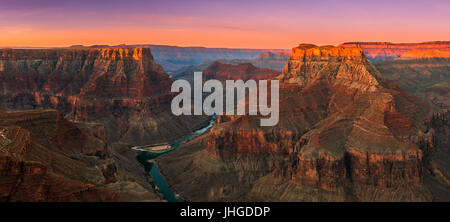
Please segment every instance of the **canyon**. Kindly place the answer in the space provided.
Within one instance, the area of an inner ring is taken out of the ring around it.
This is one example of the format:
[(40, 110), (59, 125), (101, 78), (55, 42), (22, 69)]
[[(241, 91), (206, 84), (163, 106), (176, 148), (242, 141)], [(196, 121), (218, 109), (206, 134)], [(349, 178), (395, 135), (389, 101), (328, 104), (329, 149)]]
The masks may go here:
[[(172, 142), (204, 127), (211, 118), (207, 116), (176, 116), (171, 113), (170, 104), (175, 95), (170, 90), (174, 78), (191, 80), (194, 71), (204, 71), (205, 80), (250, 79), (275, 79), (280, 81), (280, 117), (278, 125), (271, 127), (260, 127), (261, 116), (217, 116), (212, 127), (205, 132), (183, 141), (178, 148), (153, 160), (171, 188), (187, 201), (450, 201), (449, 177), (448, 66), (448, 42), (433, 42), (413, 44), (373, 43), (360, 43), (354, 42), (335, 47), (301, 44), (288, 53), (283, 50), (211, 49), (200, 47), (181, 47), (146, 45), (122, 46), (77, 46), (53, 49), (0, 49), (0, 200), (5, 201), (161, 201), (162, 195), (158, 192), (152, 179), (137, 160), (138, 152), (129, 147)], [(174, 74), (170, 77), (166, 70)]]
[[(274, 52), (268, 51), (257, 56), (256, 58), (248, 60), (242, 59), (233, 59), (229, 60), (223, 59), (219, 59), (212, 61), (207, 61), (199, 65), (192, 65), (186, 66), (176, 71), (172, 72), (171, 77), (173, 79), (181, 79), (192, 80), (193, 73), (197, 71), (206, 71), (209, 67), (215, 63), (234, 65), (245, 64), (250, 64), (255, 67), (265, 69), (272, 70), (280, 73), (284, 65), (287, 61), (289, 57), (289, 53), (285, 52), (286, 51)], [(268, 71), (263, 71), (263, 74), (267, 72)]]
[[(38, 159), (37, 166), (52, 164), (52, 161), (60, 161), (62, 165), (85, 164), (85, 168), (63, 171), (50, 166), (41, 173), (41, 177), (59, 177), (61, 173), (66, 176), (77, 175), (74, 185), (80, 181), (79, 190), (89, 190), (98, 187), (109, 187), (107, 192), (126, 193), (134, 193), (120, 200), (160, 200), (151, 185), (151, 178), (146, 176), (143, 168), (136, 159), (136, 152), (128, 148), (132, 146), (171, 141), (199, 128), (207, 121), (207, 117), (175, 117), (170, 111), (170, 101), (174, 95), (169, 91), (172, 81), (159, 64), (155, 62), (149, 48), (76, 48), (54, 49), (0, 49), (0, 103), (3, 110), (0, 114), (1, 118), (13, 120), (15, 115), (20, 116), (18, 123), (6, 124), (13, 126), (8, 132), (30, 137), (30, 141), (25, 144), (6, 146), (6, 156), (2, 166), (6, 175), (10, 176), (9, 183), (13, 184), (12, 178), (20, 178), (35, 169), (24, 169), (20, 167), (34, 160), (34, 152), (57, 152), (56, 157), (48, 159)], [(33, 201), (58, 200), (90, 200), (99, 201), (103, 193), (91, 192), (88, 198), (63, 198), (59, 195), (35, 198), (24, 194), (19, 198), (8, 197), (7, 200)], [(45, 135), (29, 133), (19, 128), (21, 124), (33, 126), (33, 131), (45, 130), (48, 112), (55, 116), (50, 124), (53, 128)], [(101, 180), (101, 170), (97, 170), (96, 180), (85, 180), (90, 177), (88, 166), (95, 169), (106, 161), (105, 175), (114, 175)], [(61, 181), (52, 179), (36, 185), (35, 189), (57, 186)], [(11, 189), (26, 192), (22, 187), (4, 190), (1, 196), (12, 196), (6, 192)], [(9, 140), (16, 134), (8, 134), (4, 136)], [(70, 161), (76, 155), (81, 161)], [(81, 144), (80, 138), (86, 138), (87, 142)], [(73, 189), (62, 184), (61, 189)], [(53, 142), (34, 142), (49, 139)], [(58, 146), (58, 143), (68, 143), (64, 146)], [(69, 192), (63, 196), (74, 196)], [(23, 112), (19, 114), (12, 115), (12, 112)], [(35, 110), (33, 111), (15, 111), (13, 110)], [(30, 159), (23, 157), (29, 153)], [(32, 147), (28, 143), (38, 145)], [(90, 139), (90, 136), (99, 140)]]
[[(256, 61), (260, 61), (272, 57), (280, 58), (279, 57), (287, 52), (285, 49), (261, 49), (217, 48), (195, 47), (185, 47), (164, 45), (142, 44), (137, 45), (114, 45), (116, 46), (100, 45), (87, 46), (79, 45), (71, 46), (71, 48), (114, 48), (118, 47), (121, 48), (125, 47), (136, 48), (150, 48), (155, 59), (155, 61), (163, 67), (165, 71), (171, 74), (189, 66), (196, 66), (208, 62), (212, 62), (216, 60), (235, 60), (248, 61), (254, 59)], [(278, 62), (277, 66), (283, 66), (285, 61), (281, 64)], [(270, 65), (270, 63), (264, 63), (264, 65)], [(266, 69), (271, 67), (262, 67)]]
[[(384, 78), (374, 65), (368, 61), (362, 49), (356, 48), (325, 46), (320, 47), (310, 44), (302, 44), (293, 49), (289, 59), (280, 75), (276, 77), (280, 82), (280, 120), (278, 125), (273, 127), (260, 127), (258, 116), (219, 116), (209, 132), (184, 144), (178, 149), (155, 160), (158, 167), (174, 190), (188, 201), (375, 201), (428, 201), (449, 198), (447, 170), (441, 171), (448, 162), (448, 158), (440, 158), (439, 167), (430, 165), (430, 147), (436, 147), (436, 128), (446, 127), (446, 119), (439, 114), (438, 126), (426, 125), (436, 110), (429, 104), (411, 95), (396, 84)], [(439, 139), (445, 145), (446, 131), (441, 129)], [(438, 152), (449, 152), (443, 144)], [(438, 177), (433, 171), (441, 172)]]

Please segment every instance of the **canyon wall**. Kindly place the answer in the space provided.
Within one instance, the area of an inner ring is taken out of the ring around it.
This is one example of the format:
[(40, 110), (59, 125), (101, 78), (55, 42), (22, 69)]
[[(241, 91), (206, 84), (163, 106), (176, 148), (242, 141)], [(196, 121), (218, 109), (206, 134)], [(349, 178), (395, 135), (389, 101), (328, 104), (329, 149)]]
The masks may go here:
[(0, 111), (0, 201), (121, 201), (144, 200), (158, 200), (156, 193), (150, 192), (136, 184), (137, 189), (115, 189), (114, 186), (125, 183), (119, 182), (117, 167), (107, 148), (107, 142), (103, 140), (100, 132), (95, 136), (64, 119), (57, 110), (33, 110), (29, 111)]
[(342, 46), (352, 48), (361, 48), (369, 59), (373, 61), (381, 61), (397, 59), (424, 58), (443, 57), (447, 58), (450, 57), (450, 41), (433, 41), (435, 42), (411, 43), (401, 43), (379, 42), (347, 42), (340, 45)]
[[(287, 50), (281, 49), (256, 49), (234, 48), (217, 48), (195, 47), (186, 47), (163, 45), (141, 44), (137, 45), (120, 45), (116, 46), (100, 45), (89, 46), (75, 45), (70, 48), (108, 48), (127, 47), (136, 48), (134, 47), (143, 48), (150, 48), (154, 57), (156, 62), (162, 66), (164, 70), (171, 74), (183, 68), (191, 66), (196, 66), (206, 62), (211, 62), (217, 60), (231, 60), (235, 59), (240, 60), (251, 60), (259, 56), (260, 54), (265, 53), (272, 52), (276, 54), (280, 52), (284, 52)], [(263, 67), (267, 69), (271, 67)]]
[(3, 108), (16, 109), (56, 108), (68, 118), (75, 121), (87, 122), (91, 121), (103, 124), (107, 132), (109, 141), (120, 141), (134, 144), (143, 145), (153, 140), (164, 141), (176, 138), (190, 131), (191, 126), (170, 113), (170, 101), (174, 95), (170, 93), (170, 87), (172, 82), (161, 66), (157, 64), (148, 48), (82, 48), (78, 49), (56, 49), (34, 50), (4, 49), (0, 51), (0, 101)]
[[(292, 50), (290, 57), (281, 74), (277, 77), (280, 81), (280, 121), (276, 127), (259, 127), (259, 116), (239, 116), (219, 118), (208, 134), (161, 158), (158, 163), (162, 172), (167, 175), (168, 181), (181, 196), (190, 200), (261, 200), (318, 201), (415, 201), (432, 200), (432, 195), (424, 183), (424, 152), (414, 140), (423, 127), (423, 121), (430, 115), (430, 111), (418, 100), (400, 89), (393, 83), (383, 79), (374, 66), (369, 62), (361, 49), (329, 46), (318, 47), (310, 44), (302, 44)], [(204, 188), (197, 193), (190, 183)]]
[[(80, 197), (72, 198), (71, 183), (63, 178), (75, 176), (73, 184), (79, 184), (81, 190), (90, 190), (100, 186), (110, 192), (102, 199), (96, 194), (92, 194), (92, 200), (128, 200), (160, 200), (159, 196), (155, 194), (150, 184), (151, 180), (146, 176), (143, 168), (136, 159), (137, 153), (129, 147), (170, 141), (178, 138), (202, 126), (207, 120), (200, 117), (177, 117), (171, 114), (170, 103), (174, 94), (169, 92), (172, 81), (159, 64), (155, 62), (149, 48), (107, 48), (32, 49), (0, 49), (0, 102), (2, 110), (36, 110), (22, 112), (19, 123), (6, 125), (25, 125), (35, 127), (31, 130), (38, 132), (40, 127), (43, 134), (32, 135), (30, 143), (38, 145), (22, 145), (32, 157), (35, 152), (59, 153), (57, 157), (48, 159), (38, 159), (39, 164), (46, 165), (59, 161), (61, 166), (69, 166), (73, 164), (85, 164), (84, 168), (76, 169), (52, 169), (50, 165), (40, 175), (45, 178), (49, 177), (62, 178), (64, 183), (61, 189), (69, 189), (62, 194), (41, 193), (39, 197), (34, 197), (32, 193), (27, 193), (27, 186), (13, 186), (13, 183), (21, 183), (23, 175), (28, 175), (18, 168), (22, 164), (28, 164), (28, 158), (18, 156), (10, 157), (9, 152), (16, 152), (14, 147), (7, 147), (7, 159), (2, 166), (8, 169), (5, 173), (10, 178), (21, 178), (9, 181), (8, 189), (1, 191), (6, 200), (28, 201), (63, 200), (91, 200)], [(49, 185), (53, 189), (62, 181), (46, 180), (40, 185), (32, 188), (44, 192)], [(2, 120), (7, 122), (15, 119), (12, 111), (5, 111)], [(5, 136), (13, 143), (19, 143), (21, 138), (15, 138), (13, 133)], [(27, 135), (26, 131), (12, 128), (9, 132)], [(96, 171), (98, 179), (91, 181), (90, 171)], [(49, 112), (53, 115), (50, 120), (42, 120)], [(45, 133), (48, 121), (51, 126), (50, 133)], [(10, 193), (22, 192), (21, 196), (15, 197)], [(57, 109), (50, 112), (46, 109)], [(78, 162), (73, 162), (74, 157)]]

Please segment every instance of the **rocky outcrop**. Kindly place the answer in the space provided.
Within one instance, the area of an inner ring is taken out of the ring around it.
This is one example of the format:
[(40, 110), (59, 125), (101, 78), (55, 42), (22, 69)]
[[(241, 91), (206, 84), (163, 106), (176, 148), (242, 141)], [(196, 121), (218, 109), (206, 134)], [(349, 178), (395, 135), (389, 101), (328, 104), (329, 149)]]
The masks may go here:
[(379, 42), (347, 42), (340, 45), (342, 46), (352, 48), (361, 48), (370, 60), (376, 61), (380, 61), (389, 60), (400, 58), (419, 58), (442, 57), (449, 57), (450, 49), (450, 42), (446, 41), (437, 41), (433, 42), (413, 43), (401, 43)]
[(424, 162), (426, 171), (426, 175), (428, 175), (429, 180), (425, 181), (427, 185), (434, 194), (432, 199), (435, 201), (447, 201), (450, 197), (450, 171), (448, 167), (450, 163), (450, 149), (449, 151), (450, 143), (450, 111), (446, 110), (432, 115), (425, 123), (426, 129), (418, 134), (416, 140), (420, 147), (424, 152)]
[[(369, 201), (380, 200), (431, 200), (430, 194), (424, 186), (423, 150), (412, 140), (419, 130), (420, 120), (426, 119), (427, 113), (420, 103), (402, 91), (394, 84), (382, 78), (376, 69), (366, 58), (361, 49), (328, 46), (318, 47), (307, 43), (294, 48), (281, 76), (276, 77), (280, 80), (280, 121), (276, 127), (259, 127), (259, 117), (251, 116), (240, 116), (228, 118), (219, 118), (207, 136), (190, 143), (184, 151), (176, 151), (158, 160), (161, 169), (169, 179), (169, 183), (185, 198), (195, 200), (238, 200), (242, 199), (257, 200), (318, 200), (326, 201), (335, 200)], [(196, 193), (188, 186), (192, 183), (206, 188), (205, 194)], [(283, 196), (273, 196), (273, 191), (285, 186), (290, 187), (283, 191)], [(305, 192), (310, 189), (320, 190), (316, 196), (310, 197)], [(188, 172), (179, 173), (184, 169), (190, 169)], [(268, 190), (264, 187), (275, 187)], [(378, 195), (370, 195), (373, 191)], [(200, 171), (196, 173), (192, 169)]]
[[(161, 67), (154, 60), (148, 48), (118, 47), (114, 48), (83, 48), (28, 50), (22, 49), (0, 49), (0, 103), (3, 110), (15, 110), (34, 109), (39, 111), (24, 112), (23, 117), (12, 118), (15, 114), (11, 112), (1, 120), (6, 124), (12, 119), (17, 122), (13, 124), (22, 127), (22, 123), (31, 128), (33, 143), (41, 153), (58, 153), (58, 157), (47, 159), (38, 159), (45, 167), (57, 159), (61, 167), (54, 170), (55, 178), (60, 178), (60, 174), (73, 180), (73, 184), (80, 184), (91, 189), (101, 186), (113, 192), (105, 196), (111, 200), (117, 200), (115, 192), (126, 196), (125, 200), (158, 200), (159, 196), (154, 193), (143, 168), (136, 160), (136, 152), (128, 148), (135, 145), (144, 145), (159, 142), (166, 142), (186, 134), (204, 123), (202, 117), (175, 117), (170, 110), (170, 101), (174, 95), (170, 93), (171, 80)], [(59, 200), (60, 194), (43, 193), (38, 199), (27, 195), (26, 187), (16, 187), (17, 192), (23, 192), (23, 196), (14, 199), (7, 198), (4, 200)], [(44, 181), (46, 186), (58, 186), (59, 180)], [(73, 165), (86, 164), (84, 168), (73, 170), (69, 167)], [(41, 111), (49, 108), (56, 109), (61, 113)], [(27, 159), (19, 159), (17, 164), (27, 163)], [(60, 197), (65, 200), (88, 200), (83, 198), (66, 199)], [(15, 137), (4, 141), (17, 142)], [(91, 171), (95, 172), (95, 182), (92, 178)], [(78, 189), (63, 187), (69, 191)], [(52, 127), (47, 130), (48, 121)], [(48, 172), (54, 172), (47, 167)]]
[(71, 120), (86, 122), (96, 122), (104, 124), (109, 141), (119, 141), (143, 145), (152, 140), (165, 141), (176, 138), (190, 131), (190, 127), (177, 117), (171, 115), (170, 108), (170, 101), (173, 96), (170, 92), (171, 81), (160, 65), (155, 62), (148, 48), (80, 48), (76, 49), (56, 49), (34, 50), (4, 49), (0, 51), (0, 83), (0, 100), (3, 108), (11, 109), (56, 108)]
[(0, 171), (0, 201), (118, 201), (133, 200), (129, 194), (110, 189), (104, 188), (104, 184), (117, 182), (117, 178), (114, 175), (114, 162), (107, 154), (105, 141), (100, 140), (89, 135), (66, 120), (55, 110), (38, 110), (34, 111), (9, 111), (0, 113)]

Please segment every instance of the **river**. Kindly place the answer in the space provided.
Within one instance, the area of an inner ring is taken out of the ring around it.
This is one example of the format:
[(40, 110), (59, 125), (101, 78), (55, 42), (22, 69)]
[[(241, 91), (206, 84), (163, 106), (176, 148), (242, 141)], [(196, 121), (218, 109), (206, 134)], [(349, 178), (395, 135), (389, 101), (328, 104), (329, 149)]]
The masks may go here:
[(139, 149), (140, 153), (138, 156), (138, 159), (141, 164), (143, 164), (146, 171), (153, 179), (154, 186), (158, 187), (158, 191), (163, 195), (163, 199), (169, 202), (183, 202), (184, 200), (179, 197), (177, 197), (173, 191), (168, 185), (164, 178), (161, 174), (157, 166), (153, 162), (149, 161), (174, 150), (179, 147), (182, 143), (200, 135), (204, 133), (213, 126), (215, 119), (216, 121), (216, 116), (212, 116), (207, 126), (204, 127), (175, 141), (170, 144), (171, 148), (167, 150), (161, 151), (152, 151), (144, 149)]

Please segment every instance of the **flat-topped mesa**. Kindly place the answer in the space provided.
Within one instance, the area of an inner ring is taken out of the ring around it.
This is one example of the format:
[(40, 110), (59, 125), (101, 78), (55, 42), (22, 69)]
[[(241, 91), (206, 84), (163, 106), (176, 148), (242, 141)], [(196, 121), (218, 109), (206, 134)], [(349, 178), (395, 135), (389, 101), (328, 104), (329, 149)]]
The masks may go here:
[(146, 48), (73, 48), (65, 49), (44, 49), (40, 50), (30, 49), (0, 49), (0, 72), (18, 73), (29, 72), (43, 73), (60, 72), (72, 73), (81, 72), (86, 72), (91, 71), (108, 73), (115, 72), (130, 77), (140, 73), (148, 73), (153, 72), (165, 74), (162, 68), (154, 62), (150, 49)]
[(435, 41), (433, 42), (411, 43), (401, 43), (379, 42), (347, 42), (340, 45), (341, 46), (349, 48), (361, 48), (370, 60), (377, 61), (390, 60), (400, 58), (417, 58), (444, 57), (449, 57), (447, 53), (450, 53), (450, 41)]
[(127, 59), (131, 59), (138, 60), (147, 59), (154, 60), (148, 48), (120, 48), (65, 48), (43, 49), (12, 49), (8, 48), (0, 49), (0, 59), (4, 60), (19, 59), (47, 59), (63, 57), (67, 59), (75, 59), (81, 55), (86, 55), (90, 57), (95, 57), (99, 59), (118, 59), (122, 60)]
[(360, 61), (363, 57), (363, 53), (361, 49), (355, 48), (349, 48), (330, 46), (332, 45), (326, 46), (316, 46), (312, 44), (300, 44), (299, 46), (292, 49), (291, 58), (302, 58), (314, 60), (326, 60), (335, 58), (336, 60), (349, 59), (354, 59)]
[(407, 49), (428, 49), (445, 48), (449, 48), (450, 46), (450, 41), (430, 41), (432, 42), (412, 43), (402, 43), (380, 42), (346, 42), (340, 45), (341, 46), (352, 48), (363, 48), (361, 49), (368, 48), (395, 48), (402, 49), (400, 48)]
[(450, 58), (450, 50), (446, 51), (442, 50), (434, 49), (432, 50), (412, 50), (407, 52), (400, 55), (401, 58)]
[[(16, 93), (32, 92), (34, 98), (39, 97), (44, 93), (59, 97), (64, 96), (93, 96), (97, 98), (106, 97), (143, 97), (169, 93), (171, 81), (160, 65), (155, 62), (149, 48), (71, 48), (69, 49), (44, 49), (40, 50), (22, 49), (0, 49), (0, 80), (6, 82), (0, 88), (5, 93)], [(36, 103), (41, 103), (38, 99)]]
[(369, 73), (367, 65), (370, 65), (361, 49), (357, 48), (350, 48), (330, 46), (317, 46), (310, 44), (300, 44), (299, 46), (292, 49), (292, 53), (279, 78), (281, 80), (288, 83), (296, 83), (302, 86), (306, 86), (310, 83), (325, 80), (332, 84), (343, 84), (353, 88), (357, 88), (371, 91), (375, 90), (378, 85), (376, 78)]

